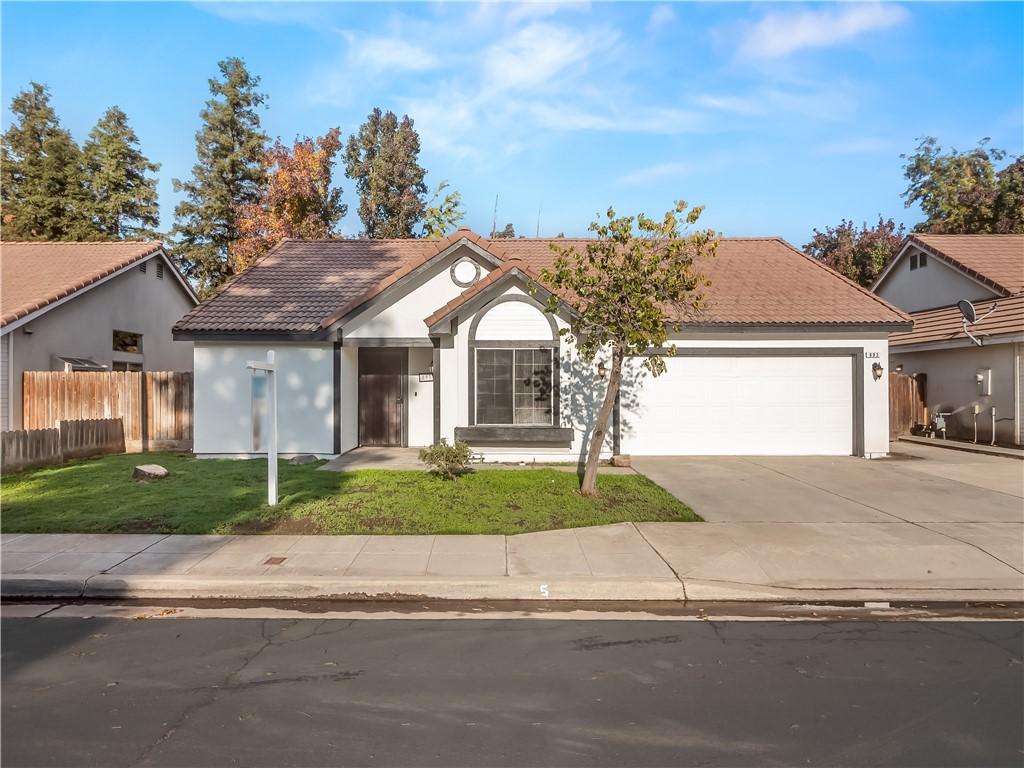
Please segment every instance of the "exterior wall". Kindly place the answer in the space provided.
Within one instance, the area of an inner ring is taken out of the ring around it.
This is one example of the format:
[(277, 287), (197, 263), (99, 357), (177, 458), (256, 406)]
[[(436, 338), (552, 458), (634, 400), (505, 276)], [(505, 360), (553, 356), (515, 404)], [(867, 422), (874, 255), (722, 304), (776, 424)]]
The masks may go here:
[[(968, 439), (974, 438), (974, 404), (980, 405), (981, 411), (978, 415), (978, 440), (988, 443), (992, 437), (990, 407), (997, 407), (996, 438), (998, 442), (1011, 443), (1020, 441), (1015, 411), (1019, 406), (1017, 345), (1006, 343), (980, 347), (975, 346), (917, 352), (902, 352), (897, 348), (891, 350), (889, 361), (891, 368), (901, 364), (905, 374), (927, 374), (925, 398), (930, 416), (939, 412), (948, 412), (953, 415), (947, 417), (947, 436)], [(975, 376), (979, 369), (992, 369), (991, 396), (979, 395)]]
[[(48, 311), (32, 321), (5, 334), (13, 336), (14, 349), (10, 391), (12, 417), (9, 428), (16, 429), (21, 427), (22, 372), (63, 370), (63, 364), (56, 360), (57, 355), (90, 358), (109, 367), (115, 360), (142, 363), (146, 370), (188, 371), (192, 369), (192, 342), (172, 340), (172, 327), (194, 304), (166, 265), (163, 280), (156, 277), (155, 256), (147, 261), (148, 269), (144, 274), (136, 266)], [(114, 329), (142, 334), (142, 354), (114, 353), (112, 341)]]
[[(267, 351), (272, 348), (276, 352), (279, 450), (281, 454), (312, 453), (328, 456), (334, 454), (333, 345), (284, 343), (269, 345), (196, 342), (194, 352), (194, 453), (204, 455), (222, 454), (252, 456), (251, 382), (252, 372), (246, 367), (249, 360), (265, 360)], [(342, 434), (352, 427), (345, 422), (358, 417), (355, 407), (342, 411)]]
[(11, 380), (13, 372), (9, 348), (11, 334), (0, 335), (0, 431), (8, 431), (12, 416), (10, 395), (11, 385)]
[(342, 416), (341, 421), (340, 451), (344, 453), (357, 447), (359, 438), (358, 427), (358, 347), (342, 347), (340, 358), (340, 385), (341, 389), (340, 398)]
[(987, 287), (975, 281), (932, 255), (928, 254), (926, 267), (910, 270), (910, 254), (918, 249), (909, 248), (894, 266), (876, 291), (879, 296), (907, 312), (912, 312), (953, 305), (962, 299), (973, 301), (996, 297), (996, 293)]
[[(399, 298), (384, 304), (377, 310), (372, 309), (354, 319), (342, 328), (343, 337), (362, 338), (428, 338), (428, 330), (423, 321), (439, 308), (463, 292), (465, 288), (458, 285), (452, 280), (449, 269), (450, 265), (466, 255), (467, 249), (463, 247), (459, 249), (438, 266), (437, 271), (412, 283)], [(481, 275), (486, 274), (487, 270), (481, 267)]]
[(419, 447), (430, 445), (433, 441), (433, 386), (433, 382), (419, 380), (420, 374), (427, 373), (432, 363), (433, 348), (411, 347), (408, 351), (408, 371), (406, 391), (408, 424), (407, 429), (408, 445)]

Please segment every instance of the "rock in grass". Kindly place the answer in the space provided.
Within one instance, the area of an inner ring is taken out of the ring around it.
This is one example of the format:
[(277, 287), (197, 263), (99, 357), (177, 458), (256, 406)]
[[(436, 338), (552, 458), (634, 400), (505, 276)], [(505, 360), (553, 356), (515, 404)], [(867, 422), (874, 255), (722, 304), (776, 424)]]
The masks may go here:
[(155, 464), (136, 465), (132, 477), (137, 480), (154, 480), (163, 479), (169, 476), (169, 472), (165, 467)]
[(617, 467), (631, 467), (631, 455), (619, 455), (613, 455), (611, 461), (612, 466)]
[(289, 464), (296, 465), (312, 464), (318, 461), (318, 457), (312, 454), (300, 454), (289, 459)]

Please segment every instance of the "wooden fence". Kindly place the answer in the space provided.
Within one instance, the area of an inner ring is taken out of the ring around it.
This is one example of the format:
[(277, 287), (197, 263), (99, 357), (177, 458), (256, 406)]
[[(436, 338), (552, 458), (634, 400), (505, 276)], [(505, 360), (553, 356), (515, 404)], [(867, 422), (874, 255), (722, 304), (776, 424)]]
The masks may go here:
[(23, 423), (26, 430), (54, 428), (61, 420), (104, 419), (118, 418), (122, 421), (125, 450), (132, 452), (155, 450), (192, 450), (193, 381), (191, 372), (148, 372), (24, 372), (23, 377)]
[(60, 420), (57, 428), (5, 431), (0, 434), (0, 471), (6, 473), (34, 467), (58, 465), (69, 459), (125, 452), (124, 430), (122, 420), (116, 419)]
[(910, 433), (915, 426), (929, 423), (926, 397), (926, 381), (924, 375), (911, 376), (903, 373), (891, 372), (889, 376), (889, 412), (890, 436), (895, 437)]

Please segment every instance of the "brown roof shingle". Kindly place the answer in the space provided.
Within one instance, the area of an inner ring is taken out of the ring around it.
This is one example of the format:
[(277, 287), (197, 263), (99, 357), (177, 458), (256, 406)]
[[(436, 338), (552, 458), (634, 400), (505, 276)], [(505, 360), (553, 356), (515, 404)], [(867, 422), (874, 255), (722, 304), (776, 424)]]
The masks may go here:
[[(889, 347), (896, 348), (912, 345), (968, 338), (963, 332), (962, 316), (956, 305), (912, 313), (914, 324), (913, 331), (891, 334)], [(1024, 333), (1024, 293), (1010, 297), (993, 301), (979, 301), (974, 304), (979, 317), (984, 316), (995, 302), (996, 311), (969, 327), (976, 338)]]
[(0, 325), (11, 323), (75, 292), (161, 249), (163, 244), (158, 241), (77, 242), (23, 242), (7, 241), (0, 244)]
[[(285, 241), (267, 256), (184, 317), (174, 328), (183, 333), (317, 333), (464, 236), (500, 259), (521, 260), (528, 273), (537, 275), (556, 258), (547, 239), (488, 240), (465, 229), (443, 240), (347, 240)], [(713, 282), (706, 292), (709, 305), (701, 317), (700, 324), (719, 325), (891, 324), (908, 322), (908, 316), (778, 238), (723, 238), (715, 256), (698, 266)], [(586, 247), (585, 239), (558, 239), (559, 244)]]
[(943, 259), (983, 282), (988, 283), (1007, 295), (1024, 292), (1024, 235), (1005, 234), (951, 235), (915, 234), (910, 236), (909, 241)]

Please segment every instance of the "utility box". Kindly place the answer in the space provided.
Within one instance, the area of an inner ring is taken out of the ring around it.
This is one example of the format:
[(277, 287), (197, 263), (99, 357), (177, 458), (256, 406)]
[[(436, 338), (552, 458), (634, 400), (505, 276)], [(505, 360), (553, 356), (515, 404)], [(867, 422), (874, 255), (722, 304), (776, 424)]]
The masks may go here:
[(977, 386), (977, 394), (983, 396), (989, 396), (992, 394), (991, 389), (991, 368), (983, 368), (977, 370), (975, 378)]

